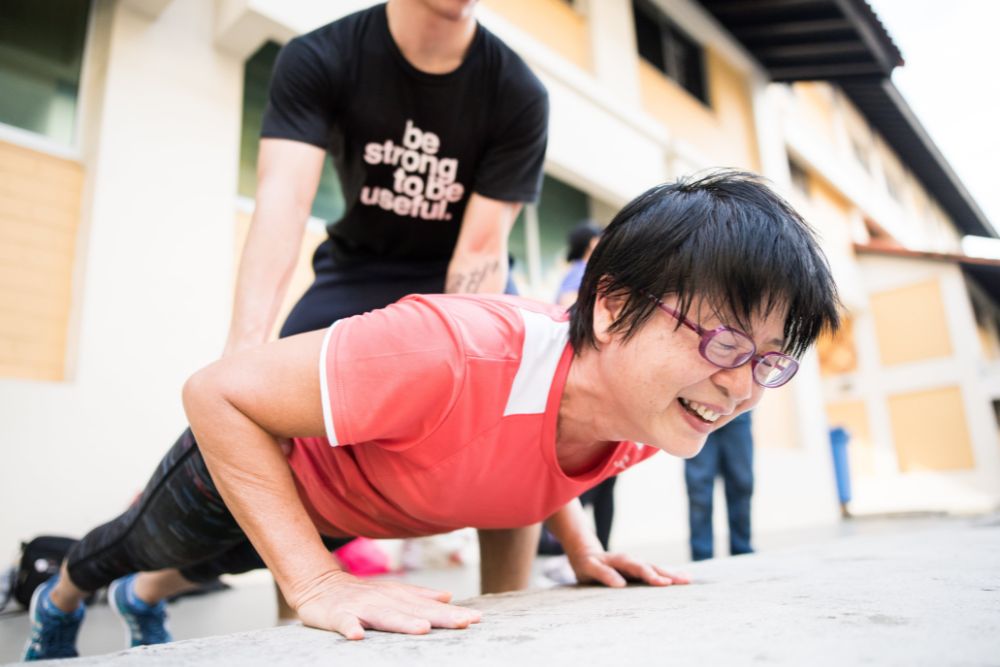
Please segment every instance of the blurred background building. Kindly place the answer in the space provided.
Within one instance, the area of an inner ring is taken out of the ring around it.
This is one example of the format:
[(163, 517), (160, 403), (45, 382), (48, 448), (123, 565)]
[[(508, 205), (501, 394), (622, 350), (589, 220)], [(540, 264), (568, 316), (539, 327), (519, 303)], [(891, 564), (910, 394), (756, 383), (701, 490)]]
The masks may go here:
[[(520, 216), (510, 238), (517, 280), (524, 294), (551, 301), (561, 272), (566, 232), (584, 217), (607, 223), (619, 206), (651, 185), (708, 167), (729, 166), (759, 171), (790, 199), (816, 228), (832, 263), (846, 309), (846, 329), (807, 357), (795, 383), (767, 394), (754, 419), (757, 480), (753, 522), (757, 531), (779, 531), (838, 520), (827, 429), (842, 425), (850, 431), (855, 513), (992, 510), (1000, 502), (1000, 263), (963, 254), (963, 236), (998, 236), (888, 77), (903, 59), (887, 31), (864, 0), (481, 0), (478, 19), (523, 56), (550, 90), (551, 127), (542, 200)], [(179, 389), (189, 374), (219, 356), (226, 335), (237, 259), (254, 203), (256, 144), (270, 71), (282, 42), (371, 3), (365, 0), (5, 0), (0, 5), (0, 496), (0, 546), (41, 531), (75, 534), (121, 510), (184, 425)], [(687, 539), (682, 462), (662, 455), (622, 477), (613, 541), (628, 546)], [(309, 282), (311, 253), (344, 205), (331, 169), (323, 180), (286, 310)]]

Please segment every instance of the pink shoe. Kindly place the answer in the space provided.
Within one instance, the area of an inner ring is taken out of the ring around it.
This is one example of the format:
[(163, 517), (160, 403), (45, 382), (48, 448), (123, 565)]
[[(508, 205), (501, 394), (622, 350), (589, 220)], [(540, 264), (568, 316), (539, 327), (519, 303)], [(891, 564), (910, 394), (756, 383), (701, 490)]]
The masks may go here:
[(367, 576), (390, 573), (389, 557), (379, 546), (375, 540), (361, 537), (353, 540), (333, 552), (334, 556), (340, 561), (346, 571), (357, 576)]

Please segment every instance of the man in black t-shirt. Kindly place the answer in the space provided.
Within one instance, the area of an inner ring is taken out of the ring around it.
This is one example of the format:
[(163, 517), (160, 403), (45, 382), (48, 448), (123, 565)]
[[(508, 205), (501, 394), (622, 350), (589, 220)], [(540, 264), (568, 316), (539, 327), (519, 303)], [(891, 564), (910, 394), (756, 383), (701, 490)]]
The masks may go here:
[[(281, 330), (282, 337), (322, 328), (339, 319), (383, 307), (410, 293), (515, 292), (509, 273), (507, 237), (523, 202), (534, 202), (539, 195), (547, 136), (548, 100), (545, 88), (513, 50), (474, 20), (474, 0), (389, 0), (293, 39), (282, 49), (275, 66), (261, 132), (256, 208), (241, 264), (226, 354), (266, 340), (295, 262), (326, 154), (331, 155), (347, 203), (343, 217), (328, 226), (329, 237), (317, 248), (313, 260), (315, 280), (289, 314)], [(527, 586), (535, 533), (530, 528), (516, 531), (480, 531), (483, 592), (497, 592)]]
[(328, 326), (333, 320), (384, 306), (411, 292), (503, 292), (508, 285), (507, 235), (522, 202), (535, 201), (539, 192), (547, 131), (548, 102), (544, 87), (516, 54), (472, 18), (473, 2), (466, 0), (390, 0), (291, 40), (276, 62), (262, 128), (257, 205), (241, 269), (228, 351), (264, 341), (295, 257), (326, 154), (332, 157), (347, 205), (342, 218), (329, 224), (329, 238), (319, 246), (312, 261), (317, 279), (297, 304), (282, 329), (283, 336)]
[[(291, 312), (281, 331), (282, 337), (322, 328), (341, 318), (381, 308), (410, 293), (512, 291), (508, 268), (507, 236), (522, 205), (538, 198), (547, 136), (548, 100), (544, 87), (515, 53), (474, 20), (473, 10), (476, 0), (389, 0), (289, 41), (276, 62), (260, 142), (256, 204), (239, 271), (231, 325), (223, 356), (267, 342), (295, 264), (327, 154), (333, 158), (346, 200), (344, 217), (329, 224), (329, 236), (314, 254), (315, 280)], [(512, 530), (480, 531), (482, 590), (493, 593), (527, 586), (538, 527)], [(167, 570), (143, 577), (125, 597), (156, 599), (173, 595), (217, 574), (249, 570), (263, 565), (257, 553), (239, 548), (184, 570)], [(133, 627), (154, 627), (155, 633), (131, 631), (133, 644), (168, 640), (162, 617), (130, 609), (128, 619)], [(194, 441), (189, 428), (180, 439)]]

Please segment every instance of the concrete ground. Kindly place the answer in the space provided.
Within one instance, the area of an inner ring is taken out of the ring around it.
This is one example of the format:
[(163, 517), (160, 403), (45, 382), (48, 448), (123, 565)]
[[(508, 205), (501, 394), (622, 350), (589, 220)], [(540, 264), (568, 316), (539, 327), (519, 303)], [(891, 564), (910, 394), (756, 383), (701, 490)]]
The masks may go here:
[[(92, 656), (67, 665), (294, 665), (318, 662), (359, 662), (369, 667), (406, 664), (463, 665), (524, 664), (567, 665), (726, 664), (801, 665), (1000, 665), (1000, 516), (973, 519), (872, 522), (852, 522), (823, 537), (817, 533), (798, 546), (769, 548), (754, 556), (718, 559), (684, 567), (697, 578), (694, 585), (664, 589), (633, 587), (625, 590), (573, 587), (473, 598), (466, 603), (484, 611), (484, 622), (465, 631), (437, 631), (420, 638), (371, 632), (363, 642), (347, 642), (332, 634), (299, 627), (266, 628), (273, 616), (273, 597), (264, 579), (223, 593), (181, 601), (170, 607), (177, 638), (225, 634), (162, 646), (94, 656), (121, 646), (121, 631), (105, 605), (91, 609), (80, 642), (81, 653)], [(27, 618), (19, 614), (0, 618), (0, 660), (16, 659), (27, 629)], [(475, 588), (475, 572), (462, 570), (425, 572), (411, 579), (454, 590), (460, 598)]]

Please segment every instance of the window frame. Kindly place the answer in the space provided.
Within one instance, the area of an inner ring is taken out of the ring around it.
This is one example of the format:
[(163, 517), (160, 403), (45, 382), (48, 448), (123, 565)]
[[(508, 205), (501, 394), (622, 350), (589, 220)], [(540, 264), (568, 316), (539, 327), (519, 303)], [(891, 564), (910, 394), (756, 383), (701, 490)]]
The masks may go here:
[[(253, 161), (249, 160), (250, 155), (244, 154), (247, 131), (248, 74), (250, 61), (272, 45), (277, 48), (271, 61), (263, 98), (263, 104), (260, 108), (262, 123), (267, 104), (267, 95), (277, 58), (287, 42), (279, 42), (274, 39), (268, 39), (243, 60), (242, 77), (243, 90), (241, 103), (240, 142), (237, 166), (238, 172), (236, 192), (237, 197), (255, 200), (257, 195), (257, 162), (259, 158), (260, 126), (254, 127), (255, 131), (249, 135), (253, 145)], [(348, 212), (342, 189), (342, 184), (331, 156), (327, 153), (324, 158), (321, 176), (310, 212), (310, 219), (319, 219), (326, 220), (328, 224), (337, 223)], [(245, 186), (244, 177), (249, 170), (252, 174), (252, 192)], [(336, 190), (329, 198), (323, 188), (328, 185)]]
[(789, 154), (788, 159), (790, 181), (793, 191), (806, 200), (811, 200), (811, 179), (809, 171), (800, 161), (793, 156)]
[(72, 142), (65, 143), (44, 134), (0, 121), (0, 140), (18, 146), (56, 157), (77, 161), (82, 161), (84, 140), (81, 135), (86, 121), (88, 90), (92, 84), (90, 80), (97, 18), (97, 6), (100, 0), (88, 0), (88, 5), (81, 57), (80, 73), (73, 119)]
[[(704, 45), (678, 26), (659, 8), (649, 0), (632, 0), (633, 26), (636, 36), (637, 55), (707, 107), (711, 107)], [(663, 63), (662, 68), (642, 55), (639, 47), (638, 30), (639, 14), (659, 30), (660, 50), (660, 57)], [(683, 60), (680, 46), (691, 50), (697, 64), (697, 70), (693, 78), (679, 65)]]

